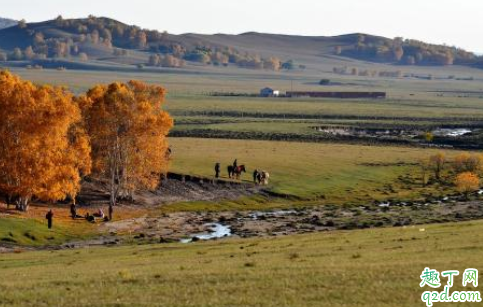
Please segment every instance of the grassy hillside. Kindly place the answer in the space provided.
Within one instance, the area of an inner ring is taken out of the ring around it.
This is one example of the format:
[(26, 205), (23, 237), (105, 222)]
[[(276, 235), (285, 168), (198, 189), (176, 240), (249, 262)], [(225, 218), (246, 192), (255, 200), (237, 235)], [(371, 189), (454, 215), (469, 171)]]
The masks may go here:
[(10, 27), (11, 27), (17, 24), (17, 21), (10, 19), (4, 18), (0, 18), (0, 30), (3, 29)]
[[(92, 16), (80, 19), (64, 19), (59, 16), (57, 19), (38, 23), (21, 23), (15, 26), (0, 30), (0, 50), (4, 50), (11, 66), (32, 64), (49, 66), (46, 58), (51, 59), (75, 61), (79, 66), (69, 66), (76, 69), (102, 69), (102, 67), (90, 65), (92, 61), (119, 65), (120, 70), (129, 66), (144, 65), (156, 68), (165, 67), (188, 67), (194, 69), (210, 67), (221, 68), (231, 66), (272, 71), (284, 70), (299, 71), (350, 67), (344, 71), (349, 75), (352, 67), (369, 75), (374, 69), (383, 70), (401, 70), (400, 65), (427, 66), (463, 65), (467, 67), (478, 66), (482, 60), (474, 54), (457, 48), (428, 44), (412, 40), (391, 39), (367, 34), (350, 34), (332, 37), (320, 36), (302, 36), (267, 34), (253, 32), (236, 35), (217, 34), (213, 35), (190, 34), (174, 35), (164, 32), (143, 29), (138, 26), (131, 26), (109, 18)], [(32, 47), (33, 53), (26, 48)]]
[[(440, 271), (482, 267), (483, 263), (480, 254), (483, 226), (481, 222), (414, 227), (326, 233), (251, 240), (228, 240), (206, 243), (133, 246), (76, 250), (33, 252), (3, 255), (0, 262), (1, 280), (0, 306), (154, 306), (372, 306), (419, 306), (422, 292), (433, 289), (419, 287), (421, 273), (426, 266)], [(455, 279), (455, 290), (475, 290), (471, 287), (461, 288), (461, 275)]]

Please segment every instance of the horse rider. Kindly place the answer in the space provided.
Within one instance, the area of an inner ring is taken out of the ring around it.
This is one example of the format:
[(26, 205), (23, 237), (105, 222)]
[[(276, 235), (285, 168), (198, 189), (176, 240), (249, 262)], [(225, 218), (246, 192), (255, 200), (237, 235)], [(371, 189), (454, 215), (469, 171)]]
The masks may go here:
[(219, 178), (220, 173), (221, 165), (218, 161), (215, 165), (215, 177), (218, 178)]
[(235, 159), (233, 163), (233, 168), (235, 171), (238, 166), (237, 163), (237, 159)]

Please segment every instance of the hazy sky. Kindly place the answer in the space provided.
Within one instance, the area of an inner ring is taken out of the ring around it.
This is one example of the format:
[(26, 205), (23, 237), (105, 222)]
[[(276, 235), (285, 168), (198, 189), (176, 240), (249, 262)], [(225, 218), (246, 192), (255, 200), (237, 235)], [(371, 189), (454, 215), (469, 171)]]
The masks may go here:
[(390, 37), (401, 36), (407, 38), (413, 38), (434, 43), (444, 43), (465, 48), (472, 51), (483, 53), (483, 0), (407, 0), (403, 1), (383, 0), (172, 0), (128, 0), (0, 0), (1, 7), (0, 16), (17, 19), (25, 18), (29, 22), (51, 19), (60, 14), (65, 18), (84, 17), (90, 14), (114, 18), (129, 24), (134, 24), (144, 28), (163, 30), (176, 34), (189, 32), (204, 33), (222, 33), (237, 34), (250, 31), (273, 33), (324, 36), (360, 32)]

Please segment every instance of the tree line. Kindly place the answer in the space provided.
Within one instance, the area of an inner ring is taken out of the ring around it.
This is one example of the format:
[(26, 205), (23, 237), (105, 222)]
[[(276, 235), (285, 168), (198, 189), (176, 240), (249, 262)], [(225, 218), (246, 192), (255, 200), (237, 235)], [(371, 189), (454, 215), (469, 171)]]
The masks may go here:
[(159, 182), (160, 175), (166, 172), (169, 163), (167, 135), (173, 124), (172, 118), (162, 108), (166, 91), (161, 87), (136, 81), (95, 86), (82, 95), (75, 96), (65, 88), (46, 85), (37, 85), (23, 80), (7, 71), (0, 71), (0, 78), (0, 176), (0, 195), (4, 197), (7, 205), (15, 205), (18, 210), (26, 211), (31, 200), (48, 201), (56, 201), (70, 199), (75, 202), (76, 197), (81, 189), (81, 180), (87, 176), (94, 176), (104, 182), (109, 188), (111, 206), (115, 206), (119, 197), (131, 197), (137, 188), (155, 188)]
[(344, 66), (340, 67), (333, 67), (333, 73), (337, 74), (346, 75), (360, 76), (367, 77), (377, 77), (375, 76), (390, 78), (400, 78), (404, 76), (403, 72), (399, 70), (395, 71), (383, 71), (364, 69), (360, 69), (357, 67), (351, 67)]
[(334, 49), (335, 55), (342, 55), (380, 62), (388, 62), (406, 65), (451, 65), (455, 64), (462, 65), (468, 65), (477, 63), (480, 59), (473, 53), (460, 48), (450, 46), (429, 44), (417, 40), (405, 39), (399, 37), (392, 39), (362, 35), (360, 34), (356, 36), (352, 45), (343, 47), (338, 45)]

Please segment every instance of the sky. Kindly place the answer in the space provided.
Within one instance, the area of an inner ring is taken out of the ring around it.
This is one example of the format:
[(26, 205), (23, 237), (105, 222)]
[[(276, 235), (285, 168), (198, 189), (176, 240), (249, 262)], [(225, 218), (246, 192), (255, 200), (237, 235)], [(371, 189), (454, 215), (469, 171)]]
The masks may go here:
[(137, 25), (143, 28), (160, 30), (175, 34), (186, 33), (195, 33), (212, 34), (216, 33), (237, 34), (253, 31), (268, 33), (319, 36), (328, 36), (352, 33), (363, 33), (383, 36), (391, 38), (400, 37), (416, 39), (432, 43), (452, 45), (483, 54), (483, 0), (407, 0), (403, 1), (385, 0), (196, 0), (75, 0), (0, 0), (1, 8), (0, 17), (26, 20), (30, 22), (42, 21), (54, 18), (60, 14), (65, 18), (87, 17), (89, 14), (113, 18), (131, 25)]

